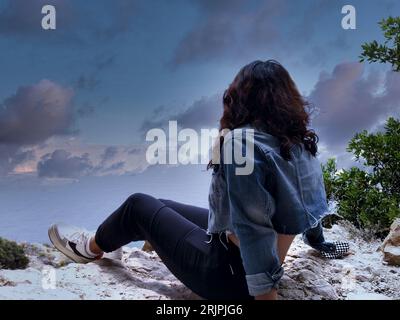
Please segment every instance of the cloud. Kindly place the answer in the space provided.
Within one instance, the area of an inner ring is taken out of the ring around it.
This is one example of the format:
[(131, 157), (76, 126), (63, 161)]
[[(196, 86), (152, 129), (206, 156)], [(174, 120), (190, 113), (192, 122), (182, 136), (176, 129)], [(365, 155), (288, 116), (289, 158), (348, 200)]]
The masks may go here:
[(21, 150), (22, 149), (19, 150), (13, 154), (13, 156), (11, 159), (10, 163), (12, 167), (15, 167), (28, 161), (33, 160), (35, 159), (35, 155), (34, 150), (31, 149), (27, 150)]
[[(145, 155), (146, 149), (144, 145), (133, 145), (121, 146), (107, 145), (85, 144), (78, 138), (65, 139), (58, 136), (47, 141), (45, 146), (35, 146), (33, 150), (36, 156), (35, 159), (22, 166), (17, 167), (16, 173), (25, 173), (27, 172), (35, 174), (42, 178), (55, 178), (78, 179), (87, 176), (122, 175), (143, 172), (148, 166)], [(130, 152), (135, 149), (134, 153)]]
[(91, 111), (90, 105), (84, 106), (85, 110), (79, 110), (75, 114), (72, 100), (75, 93), (69, 88), (65, 88), (49, 80), (43, 80), (35, 84), (18, 88), (15, 94), (4, 100), (0, 105), (0, 176), (27, 174), (35, 174), (43, 178), (76, 178), (88, 175), (94, 175), (98, 176), (111, 174), (116, 175), (143, 171), (148, 165), (145, 158), (145, 151), (144, 146), (127, 145), (122, 146), (83, 144), (78, 137), (74, 128), (76, 117)]
[(87, 117), (95, 113), (95, 107), (91, 104), (87, 102), (86, 102), (77, 108), (76, 112), (77, 116), (81, 117), (82, 118)]
[[(320, 60), (335, 47), (335, 43), (330, 37), (318, 38), (314, 37), (319, 33), (321, 24), (327, 21), (340, 21), (340, 15), (341, 3), (333, 1), (317, 0), (308, 2), (275, 0), (264, 1), (256, 0), (243, 1), (237, 0), (227, 0), (213, 1), (195, 0), (194, 4), (201, 14), (200, 18), (188, 32), (183, 36), (174, 53), (170, 63), (175, 67), (187, 63), (194, 62), (217, 61), (221, 59), (241, 61), (263, 57), (281, 59), (283, 52), (296, 52), (295, 61), (307, 56), (311, 56), (316, 48), (323, 54)], [(285, 59), (294, 58), (286, 55)], [(318, 57), (314, 57), (314, 63)], [(313, 42), (313, 46), (308, 45)]]
[(108, 146), (104, 151), (104, 152), (101, 157), (102, 157), (102, 162), (104, 163), (108, 161), (112, 160), (117, 156), (118, 152), (118, 148), (115, 146)]
[(133, 148), (129, 150), (128, 149), (128, 154), (132, 155), (136, 155), (143, 151), (141, 148), (135, 147)]
[(46, 140), (55, 136), (67, 136), (73, 132), (74, 116), (72, 100), (74, 94), (72, 90), (61, 86), (49, 80), (43, 80), (30, 86), (23, 86), (18, 88), (15, 94), (4, 100), (0, 105), (0, 175), (7, 174), (16, 170), (20, 172), (25, 171), (25, 163), (32, 162), (35, 156), (35, 153), (32, 148), (45, 142)]
[(92, 90), (96, 88), (100, 83), (100, 80), (93, 74), (89, 74), (87, 75), (83, 74), (78, 77), (79, 78), (75, 81), (74, 86), (75, 88), (79, 90)]
[(100, 57), (95, 62), (95, 67), (96, 71), (101, 71), (114, 65), (114, 64), (116, 60), (116, 55), (112, 55), (108, 56)]
[(37, 0), (33, 1), (19, 0), (8, 0), (4, 7), (0, 12), (0, 34), (11, 34), (24, 35), (28, 36), (33, 34), (43, 32), (41, 25), (41, 21), (43, 16), (41, 12), (42, 7), (47, 4), (54, 5), (58, 9), (57, 16), (62, 22), (65, 19), (69, 20), (68, 16), (71, 9), (67, 0)]
[(92, 70), (86, 73), (81, 74), (73, 83), (74, 88), (78, 90), (87, 90), (91, 91), (97, 88), (101, 83), (100, 76), (102, 72), (106, 69), (110, 67), (115, 63), (116, 57), (115, 55), (111, 55), (107, 56), (102, 56), (96, 57), (94, 62), (91, 66)]
[(120, 161), (120, 162), (115, 163), (109, 166), (110, 167), (103, 168), (103, 173), (112, 173), (119, 172), (124, 169), (125, 163), (124, 161)]
[[(131, 28), (135, 16), (139, 13), (138, 1), (134, 0), (121, 0), (113, 2), (107, 1), (96, 1), (95, 9), (92, 2), (61, 0), (36, 0), (32, 1), (20, 0), (7, 0), (0, 12), (0, 34), (30, 38), (41, 39), (45, 41), (52, 40), (52, 44), (80, 43), (84, 43), (88, 41), (109, 41), (126, 32)], [(41, 26), (41, 21), (43, 17), (41, 10), (44, 5), (55, 5), (57, 16), (57, 29), (51, 32), (44, 32)]]
[[(195, 130), (199, 130), (203, 128), (218, 128), (219, 124), (218, 122), (223, 113), (222, 94), (216, 94), (209, 97), (204, 97), (194, 102), (190, 107), (183, 111), (175, 114), (166, 115), (157, 109), (155, 113), (152, 117), (152, 119), (145, 120), (142, 125), (141, 129), (144, 133), (153, 128), (162, 128), (168, 125), (168, 121), (177, 121), (178, 125), (183, 128), (190, 128)], [(157, 117), (160, 113), (162, 117)]]
[(200, 61), (204, 61), (210, 59), (215, 59), (226, 54), (238, 56), (248, 49), (250, 50), (261, 46), (267, 45), (275, 41), (277, 34), (276, 21), (282, 9), (281, 1), (274, 0), (261, 2), (259, 1), (249, 1), (252, 3), (237, 0), (205, 1), (199, 0), (194, 2), (200, 9), (203, 15), (201, 20), (187, 33), (179, 44), (172, 59), (173, 65), (179, 65), (187, 62)]
[[(384, 121), (390, 116), (400, 117), (400, 74), (389, 71), (385, 72), (372, 68), (365, 68), (362, 64), (355, 62), (338, 64), (331, 72), (322, 72), (307, 99), (314, 105), (317, 111), (313, 116), (312, 126), (320, 137), (320, 148), (323, 160), (331, 156), (336, 156), (346, 165), (350, 163), (350, 155), (346, 153), (346, 147), (349, 140), (358, 132), (365, 130), (377, 130), (381, 128)], [(177, 113), (166, 114), (166, 108), (158, 108), (151, 118), (144, 121), (141, 128), (143, 132), (153, 128), (165, 128), (170, 120), (177, 120), (180, 128), (190, 128), (197, 130), (204, 128), (217, 128), (219, 119), (222, 114), (222, 102), (221, 93), (208, 97), (204, 97), (196, 101), (187, 109)]]
[[(344, 52), (354, 44), (354, 34), (342, 30), (340, 24), (342, 16), (341, 11), (342, 7), (348, 3), (343, 0), (332, 1), (322, 0), (304, 1), (282, 0), (250, 0), (246, 1), (236, 0), (194, 0), (190, 2), (195, 8), (198, 18), (194, 22), (192, 27), (184, 33), (174, 52), (170, 62), (172, 67), (178, 67), (188, 63), (211, 62), (236, 62), (241, 64), (251, 60), (272, 58), (301, 65), (312, 66), (325, 65), (333, 53), (341, 58)], [(393, 1), (383, 0), (378, 4), (372, 2), (367, 4), (360, 0), (355, 2), (356, 9), (363, 6), (364, 10), (359, 10), (360, 21), (365, 20), (365, 11), (373, 12), (377, 23), (393, 4)]]
[[(106, 15), (111, 18), (107, 24), (101, 28), (96, 28), (94, 33), (96, 37), (100, 40), (111, 40), (120, 35), (125, 33), (131, 29), (136, 16), (138, 16), (140, 12), (140, 7), (139, 5), (140, 1), (136, 0), (120, 0), (111, 2), (107, 1), (105, 2), (98, 2), (95, 4), (100, 6)], [(98, 25), (98, 21), (96, 21), (94, 26)]]
[(0, 144), (0, 174), (1, 176), (6, 174), (10, 172), (15, 167), (15, 163), (21, 161), (18, 161), (14, 160), (14, 156), (18, 160), (18, 156), (19, 146), (11, 145), (4, 145)]
[(331, 73), (321, 73), (319, 80), (318, 80), (308, 98), (319, 110), (319, 114), (313, 119), (313, 124), (328, 152), (332, 153), (345, 151), (345, 147), (350, 139), (358, 132), (365, 130), (373, 130), (389, 116), (400, 114), (400, 75), (390, 71), (386, 73), (374, 70), (367, 72), (362, 64), (356, 62), (338, 64)]
[(53, 152), (42, 157), (41, 161), (37, 165), (38, 177), (55, 178), (78, 178), (82, 176), (87, 175), (93, 170), (93, 165), (89, 159), (89, 155), (90, 154), (86, 153), (81, 156), (74, 156), (70, 153), (65, 150), (59, 149)]
[(49, 80), (42, 80), (35, 85), (20, 87), (15, 94), (4, 101), (0, 110), (0, 144), (28, 145), (43, 142), (48, 138), (55, 135), (62, 135), (70, 133), (73, 122), (73, 110), (71, 105), (73, 94), (72, 90), (61, 86)]

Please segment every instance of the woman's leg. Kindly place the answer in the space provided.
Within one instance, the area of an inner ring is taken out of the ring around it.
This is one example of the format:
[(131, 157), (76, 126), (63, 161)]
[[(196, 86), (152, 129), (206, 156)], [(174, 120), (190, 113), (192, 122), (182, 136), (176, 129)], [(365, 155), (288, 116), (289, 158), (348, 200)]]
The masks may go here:
[[(126, 202), (108, 218), (104, 222), (98, 229), (95, 238), (95, 242), (103, 251), (110, 252), (132, 241), (145, 240), (149, 241), (157, 253), (172, 273), (187, 286), (196, 293), (205, 298), (218, 299), (249, 299), (243, 266), (242, 266), (238, 249), (219, 241), (209, 242), (210, 237), (206, 234), (205, 227), (208, 214), (207, 210), (170, 201), (156, 199), (150, 196), (142, 194), (136, 194), (128, 198)], [(192, 222), (192, 221), (198, 222), (202, 227)]]
[(208, 226), (208, 210), (203, 208), (198, 207), (169, 200), (163, 199), (158, 199), (162, 202), (168, 207), (175, 211), (185, 218), (201, 228), (206, 230)]

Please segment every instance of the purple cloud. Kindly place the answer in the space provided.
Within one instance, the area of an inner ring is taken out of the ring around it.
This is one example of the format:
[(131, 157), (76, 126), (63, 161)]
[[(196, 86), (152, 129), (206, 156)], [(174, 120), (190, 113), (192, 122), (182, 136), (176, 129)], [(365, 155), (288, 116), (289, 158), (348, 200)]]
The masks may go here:
[(89, 154), (87, 152), (81, 156), (74, 156), (70, 153), (64, 150), (58, 149), (53, 152), (42, 157), (41, 161), (37, 165), (38, 176), (48, 178), (78, 178), (85, 175), (88, 175), (94, 168), (89, 158)]
[(73, 122), (73, 110), (71, 105), (73, 94), (72, 90), (61, 86), (49, 80), (42, 80), (34, 85), (20, 87), (15, 94), (4, 101), (2, 110), (0, 108), (0, 144), (29, 145), (42, 142), (55, 135), (61, 135), (70, 133)]
[(101, 158), (102, 163), (104, 163), (114, 159), (117, 155), (119, 151), (117, 147), (115, 146), (108, 146), (104, 151), (104, 152), (101, 157), (102, 159)]
[(88, 40), (103, 41), (108, 41), (128, 31), (131, 27), (135, 17), (139, 11), (138, 0), (120, 0), (115, 2), (105, 1), (96, 1), (96, 20), (91, 15), (90, 4), (77, 3), (77, 1), (61, 0), (8, 0), (5, 4), (0, 12), (0, 34), (8, 35), (47, 40), (50, 35), (44, 32), (41, 26), (41, 21), (43, 17), (41, 10), (44, 5), (54, 5), (57, 13), (57, 24), (63, 28), (58, 28), (51, 34), (53, 43), (63, 44), (72, 42), (77, 43), (83, 43)]
[(355, 63), (343, 63), (336, 66), (332, 73), (322, 73), (318, 82), (317, 82), (308, 98), (311, 103), (320, 111), (313, 122), (322, 141), (330, 150), (344, 150), (349, 140), (358, 132), (364, 130), (370, 130), (391, 115), (395, 116), (400, 114), (400, 93), (398, 89), (400, 86), (400, 75), (390, 72), (384, 73), (372, 70), (367, 74), (364, 67), (361, 63), (353, 62)]
[[(343, 36), (333, 40), (329, 37), (321, 38), (316, 37), (320, 29), (321, 24), (341, 18), (334, 13), (340, 13), (342, 3), (333, 1), (317, 0), (307, 2), (276, 0), (263, 1), (255, 0), (244, 1), (236, 0), (221, 0), (217, 1), (207, 0), (192, 1), (202, 14), (200, 19), (194, 24), (193, 28), (186, 33), (178, 45), (170, 63), (175, 67), (186, 63), (225, 60), (243, 61), (254, 60), (262, 55), (266, 58), (282, 59), (282, 52), (296, 52), (296, 63), (300, 60), (306, 61), (306, 57), (313, 57), (312, 63), (323, 62), (326, 55), (330, 54), (332, 49), (336, 47), (338, 40), (342, 45), (347, 43)], [(294, 58), (286, 55), (286, 59)]]
[(177, 121), (178, 125), (183, 128), (191, 128), (195, 130), (199, 130), (202, 128), (218, 128), (219, 124), (218, 122), (223, 113), (222, 94), (216, 94), (209, 97), (202, 97), (201, 99), (194, 101), (192, 105), (184, 111), (174, 114), (166, 115), (163, 113), (161, 117), (157, 118), (158, 111), (151, 120), (147, 120), (143, 122), (141, 129), (145, 133), (148, 129), (164, 127), (167, 125), (169, 120), (173, 121)]

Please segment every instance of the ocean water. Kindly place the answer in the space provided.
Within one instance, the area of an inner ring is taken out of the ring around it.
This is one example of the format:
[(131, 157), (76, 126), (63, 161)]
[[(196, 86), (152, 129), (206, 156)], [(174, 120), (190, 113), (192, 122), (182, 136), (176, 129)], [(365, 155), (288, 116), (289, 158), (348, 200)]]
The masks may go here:
[(96, 230), (98, 225), (110, 214), (130, 195), (137, 192), (147, 193), (156, 197), (169, 199), (202, 207), (207, 207), (208, 188), (210, 180), (210, 172), (205, 171), (205, 166), (190, 166), (172, 167), (160, 166), (150, 168), (141, 174), (121, 176), (87, 177), (73, 182), (67, 181), (44, 180), (33, 177), (8, 178), (0, 181), (0, 236), (11, 240), (44, 243), (48, 243), (47, 230), (50, 225), (55, 222), (64, 222), (83, 227), (89, 230)]

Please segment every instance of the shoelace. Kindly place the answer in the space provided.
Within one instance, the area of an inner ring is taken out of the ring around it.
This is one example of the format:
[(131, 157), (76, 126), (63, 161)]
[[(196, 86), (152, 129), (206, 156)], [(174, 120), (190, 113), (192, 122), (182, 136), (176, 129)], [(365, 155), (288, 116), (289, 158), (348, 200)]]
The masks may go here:
[(77, 231), (73, 233), (72, 233), (69, 240), (77, 244), (86, 244), (86, 241), (92, 236), (87, 232)]

